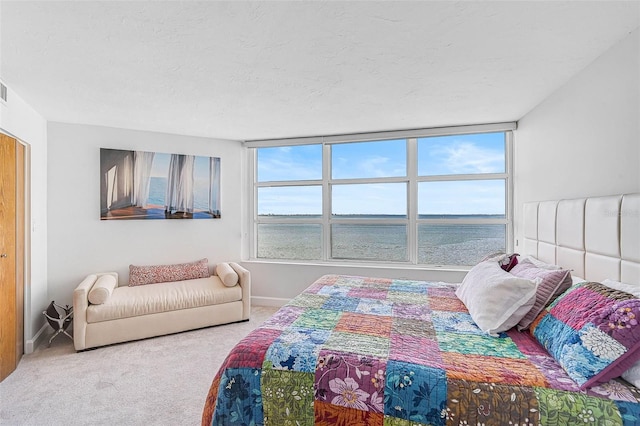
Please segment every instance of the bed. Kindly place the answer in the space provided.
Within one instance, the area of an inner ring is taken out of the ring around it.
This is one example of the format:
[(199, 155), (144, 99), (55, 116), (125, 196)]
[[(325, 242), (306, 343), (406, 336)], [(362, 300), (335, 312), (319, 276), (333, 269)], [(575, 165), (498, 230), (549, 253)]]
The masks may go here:
[[(630, 375), (640, 357), (640, 300), (634, 292), (640, 285), (640, 194), (525, 204), (524, 209), (524, 247), (529, 257), (509, 272), (503, 271), (499, 262), (492, 258), (474, 267), (461, 284), (336, 275), (324, 275), (245, 338), (230, 353), (215, 376), (207, 396), (202, 419), (202, 425), (300, 424), (355, 425), (567, 425), (571, 424), (640, 425), (640, 391), (633, 384), (637, 375)], [(549, 276), (562, 276), (562, 285), (547, 286)], [(549, 287), (542, 303), (540, 287)], [(477, 290), (487, 282), (498, 286)], [(559, 229), (566, 219), (570, 230)], [(491, 307), (499, 313), (486, 316)], [(527, 280), (532, 273), (543, 275)]]

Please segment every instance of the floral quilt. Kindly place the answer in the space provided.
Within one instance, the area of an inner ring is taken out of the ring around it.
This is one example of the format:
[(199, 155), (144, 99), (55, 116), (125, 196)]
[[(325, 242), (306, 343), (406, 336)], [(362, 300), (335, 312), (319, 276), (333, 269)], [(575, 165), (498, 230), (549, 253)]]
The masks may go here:
[(477, 328), (464, 305), (455, 295), (455, 284), (332, 275), (325, 275), (318, 280), (240, 342), (229, 355), (215, 376), (205, 404), (202, 425), (374, 425), (397, 426), (422, 425), (640, 425), (640, 391), (622, 380), (616, 379), (583, 391), (529, 333), (512, 330), (493, 338)]

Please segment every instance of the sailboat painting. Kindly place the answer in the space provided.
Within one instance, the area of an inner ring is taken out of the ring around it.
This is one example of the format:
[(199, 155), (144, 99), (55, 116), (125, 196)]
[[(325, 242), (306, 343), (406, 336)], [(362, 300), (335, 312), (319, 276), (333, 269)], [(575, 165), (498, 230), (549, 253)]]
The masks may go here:
[(209, 219), (221, 217), (220, 202), (220, 158), (179, 154), (173, 154), (100, 148), (100, 220), (152, 219)]

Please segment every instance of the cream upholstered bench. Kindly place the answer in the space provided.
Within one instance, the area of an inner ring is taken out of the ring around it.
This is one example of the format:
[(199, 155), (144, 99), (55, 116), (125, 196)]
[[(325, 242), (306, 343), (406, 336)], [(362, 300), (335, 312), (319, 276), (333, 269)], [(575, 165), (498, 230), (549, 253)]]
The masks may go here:
[(118, 286), (118, 274), (114, 272), (93, 274), (86, 277), (74, 291), (73, 298), (74, 316), (73, 323), (74, 345), (76, 350), (81, 350), (116, 343), (140, 339), (233, 322), (248, 320), (250, 315), (250, 299), (251, 285), (250, 272), (236, 263), (220, 263), (214, 269), (216, 274), (205, 277), (132, 286), (131, 281), (133, 277), (130, 273), (130, 285)]

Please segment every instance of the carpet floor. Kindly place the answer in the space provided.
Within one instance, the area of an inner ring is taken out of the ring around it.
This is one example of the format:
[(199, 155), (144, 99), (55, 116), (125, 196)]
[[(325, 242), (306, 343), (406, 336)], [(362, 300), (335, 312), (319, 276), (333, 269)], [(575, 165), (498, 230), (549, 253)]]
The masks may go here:
[(23, 356), (16, 370), (0, 384), (0, 425), (9, 425), (199, 425), (206, 396), (214, 375), (232, 347), (250, 332), (276, 312), (277, 308), (253, 306), (250, 321), (213, 327), (149, 339), (113, 345), (76, 353), (70, 339), (63, 335), (58, 336), (49, 347), (44, 343), (31, 354)]

